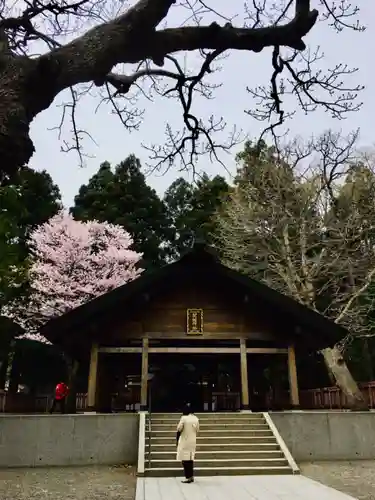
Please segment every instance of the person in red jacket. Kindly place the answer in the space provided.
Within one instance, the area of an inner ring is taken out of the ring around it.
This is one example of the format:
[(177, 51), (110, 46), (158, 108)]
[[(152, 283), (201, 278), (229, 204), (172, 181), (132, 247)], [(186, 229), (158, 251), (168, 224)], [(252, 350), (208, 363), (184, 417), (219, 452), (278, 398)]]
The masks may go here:
[(53, 413), (57, 406), (61, 407), (60, 408), (61, 413), (65, 413), (65, 406), (67, 395), (68, 397), (69, 390), (68, 386), (63, 382), (59, 382), (56, 386), (55, 391), (55, 395), (54, 400), (49, 413)]

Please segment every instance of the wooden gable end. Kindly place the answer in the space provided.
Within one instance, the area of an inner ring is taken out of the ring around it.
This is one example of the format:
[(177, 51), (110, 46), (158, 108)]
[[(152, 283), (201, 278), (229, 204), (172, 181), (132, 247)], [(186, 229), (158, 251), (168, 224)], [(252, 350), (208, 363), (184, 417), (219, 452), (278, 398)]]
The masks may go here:
[(123, 322), (120, 317), (111, 329), (110, 336), (117, 344), (128, 339), (136, 339), (146, 336), (150, 338), (169, 338), (222, 339), (238, 339), (242, 337), (259, 340), (273, 340), (277, 338), (274, 326), (267, 318), (267, 313), (257, 304), (253, 301), (249, 301), (234, 289), (230, 290), (215, 283), (181, 283), (180, 286), (172, 286), (150, 297), (143, 306), (132, 313), (126, 312), (126, 318)]

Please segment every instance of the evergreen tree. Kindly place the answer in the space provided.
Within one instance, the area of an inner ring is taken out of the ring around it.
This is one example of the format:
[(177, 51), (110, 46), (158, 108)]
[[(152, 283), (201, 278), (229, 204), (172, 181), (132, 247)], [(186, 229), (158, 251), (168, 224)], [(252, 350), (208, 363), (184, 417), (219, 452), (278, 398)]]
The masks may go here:
[(23, 332), (16, 324), (2, 315), (7, 304), (13, 300), (26, 301), (29, 293), (29, 286), (27, 273), (28, 267), (29, 248), (27, 242), (29, 235), (38, 225), (42, 224), (58, 212), (61, 208), (61, 196), (58, 188), (53, 182), (49, 174), (44, 171), (40, 172), (24, 167), (17, 172), (10, 183), (0, 186), (0, 330), (0, 388), (4, 387), (9, 360), (12, 356), (13, 348), (13, 338)]
[(43, 223), (58, 212), (61, 208), (61, 198), (59, 190), (47, 172), (37, 172), (25, 166), (13, 177), (12, 182), (0, 187), (0, 204), (1, 208), (0, 217), (0, 308), (17, 295), (18, 297), (25, 292), (25, 270), (27, 266), (28, 249), (27, 240), (30, 233), (35, 227)]
[(224, 178), (220, 176), (216, 176), (212, 179), (206, 174), (205, 174), (195, 183), (189, 183), (184, 178), (179, 178), (173, 182), (166, 192), (164, 197), (164, 201), (167, 207), (168, 218), (171, 223), (171, 239), (168, 247), (168, 251), (171, 258), (176, 259), (185, 251), (191, 247), (195, 240), (203, 240), (209, 244), (211, 243), (211, 236), (214, 232), (216, 223), (213, 216), (229, 193), (230, 189)]
[(90, 179), (87, 185), (81, 186), (79, 193), (75, 198), (75, 204), (70, 210), (76, 220), (86, 221), (95, 219), (101, 222), (109, 222), (121, 226), (132, 235), (134, 241), (133, 249), (143, 255), (142, 267), (148, 269), (160, 266), (165, 260), (165, 242), (169, 237), (169, 226), (165, 206), (156, 193), (147, 183), (141, 169), (140, 161), (134, 155), (130, 155), (112, 171), (110, 165), (107, 161), (101, 165), (98, 172)]

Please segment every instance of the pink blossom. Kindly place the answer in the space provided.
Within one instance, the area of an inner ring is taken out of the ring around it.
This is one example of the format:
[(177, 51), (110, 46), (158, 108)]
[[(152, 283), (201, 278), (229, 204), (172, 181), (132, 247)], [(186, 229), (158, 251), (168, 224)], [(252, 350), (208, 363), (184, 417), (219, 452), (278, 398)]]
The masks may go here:
[(136, 267), (142, 255), (130, 249), (133, 243), (131, 236), (121, 226), (95, 221), (82, 222), (74, 220), (72, 216), (61, 211), (47, 222), (36, 229), (30, 236), (29, 243), (32, 255), (29, 275), (31, 286), (31, 295), (27, 305), (19, 303), (11, 304), (6, 313), (27, 330), (25, 337), (44, 342), (48, 342), (38, 334), (38, 328), (47, 321), (77, 307), (83, 303), (137, 278), (143, 270)]

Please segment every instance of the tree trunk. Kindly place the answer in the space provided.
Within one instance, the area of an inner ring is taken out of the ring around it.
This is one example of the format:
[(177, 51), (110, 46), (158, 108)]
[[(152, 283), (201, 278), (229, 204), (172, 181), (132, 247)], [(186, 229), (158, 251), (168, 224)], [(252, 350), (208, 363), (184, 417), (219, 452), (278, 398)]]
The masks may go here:
[(78, 361), (71, 359), (67, 358), (68, 380), (69, 394), (67, 398), (67, 406), (66, 408), (67, 412), (72, 414), (76, 413), (76, 400), (77, 392), (76, 387), (77, 375), (79, 367)]
[(4, 390), (5, 389), (7, 370), (8, 372), (8, 353), (7, 353), (2, 356), (2, 360), (0, 362), (0, 390)]
[(1, 351), (0, 360), (0, 390), (4, 390), (6, 385), (8, 369), (9, 365), (11, 350), (11, 342), (8, 342), (3, 348)]
[(21, 356), (16, 344), (14, 344), (13, 348), (13, 352), (11, 358), (9, 378), (9, 385), (8, 389), (9, 393), (18, 393), (19, 384), (21, 379)]
[[(5, 55), (0, 52), (0, 150), (1, 158), (0, 179), (4, 179), (8, 175), (12, 175), (20, 168), (27, 164), (34, 152), (34, 145), (29, 135), (30, 124), (35, 116), (50, 106), (58, 92), (53, 86), (52, 76), (44, 71), (42, 66), (37, 59), (31, 59), (21, 56)], [(43, 72), (45, 76), (43, 82)]]
[(356, 382), (350, 372), (340, 350), (335, 346), (332, 348), (327, 348), (321, 351), (330, 374), (332, 373), (337, 385), (343, 392), (348, 399), (349, 405), (352, 410), (369, 410), (368, 406)]
[(372, 363), (372, 359), (370, 351), (369, 343), (367, 338), (364, 338), (362, 344), (362, 348), (363, 356), (366, 361), (367, 382), (368, 381), (373, 381), (374, 379), (374, 373)]

